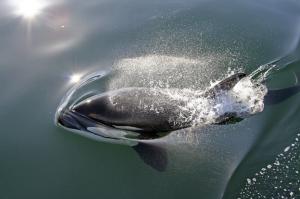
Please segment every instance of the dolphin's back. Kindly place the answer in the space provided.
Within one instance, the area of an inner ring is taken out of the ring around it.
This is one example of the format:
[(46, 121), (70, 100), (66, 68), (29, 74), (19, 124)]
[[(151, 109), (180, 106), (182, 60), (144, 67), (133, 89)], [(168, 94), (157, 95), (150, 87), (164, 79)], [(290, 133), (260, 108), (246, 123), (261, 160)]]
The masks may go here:
[(180, 118), (181, 116), (189, 113), (180, 108), (185, 106), (185, 102), (182, 100), (174, 99), (167, 93), (159, 90), (144, 88), (130, 88), (126, 89), (123, 89), (116, 92), (108, 92), (103, 95), (96, 96), (75, 106), (73, 110), (80, 114), (110, 126), (121, 128), (124, 126), (124, 128), (133, 127), (139, 129), (139, 131), (155, 132), (159, 131), (161, 132), (170, 131), (182, 128), (186, 128), (190, 125), (191, 121), (184, 121)]
[[(188, 101), (180, 97), (176, 97), (176, 92), (183, 92), (175, 89), (163, 89), (141, 88), (132, 87), (108, 92), (100, 95), (94, 96), (76, 105), (72, 110), (81, 115), (115, 128), (126, 129), (142, 132), (166, 132), (189, 127), (192, 125), (193, 117), (193, 113), (187, 109), (186, 109)], [(243, 73), (237, 73), (225, 79), (198, 97), (205, 97), (214, 98), (216, 94), (221, 90), (230, 90), (238, 81), (247, 75)], [(195, 93), (193, 91), (185, 93), (185, 98), (195, 97)]]

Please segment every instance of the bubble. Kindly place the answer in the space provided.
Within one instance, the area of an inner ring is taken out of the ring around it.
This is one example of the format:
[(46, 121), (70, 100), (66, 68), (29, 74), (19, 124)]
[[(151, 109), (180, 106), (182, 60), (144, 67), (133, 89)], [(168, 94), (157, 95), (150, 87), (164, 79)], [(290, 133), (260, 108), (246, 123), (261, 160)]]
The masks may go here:
[(249, 183), (250, 177), (246, 178), (246, 182), (240, 192), (238, 197), (242, 199), (245, 198), (280, 198), (300, 198), (300, 187), (299, 189), (300, 181), (299, 175), (300, 161), (300, 143), (292, 143), (291, 145), (284, 148), (283, 151), (284, 152), (277, 155), (273, 163), (266, 166), (268, 169), (263, 172), (263, 167), (260, 172), (255, 174), (256, 183)]

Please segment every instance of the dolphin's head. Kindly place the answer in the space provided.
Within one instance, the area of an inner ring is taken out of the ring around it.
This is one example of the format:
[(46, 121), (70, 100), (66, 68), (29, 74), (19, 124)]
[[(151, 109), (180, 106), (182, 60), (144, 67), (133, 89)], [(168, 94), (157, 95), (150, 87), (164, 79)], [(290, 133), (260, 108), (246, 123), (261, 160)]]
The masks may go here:
[[(55, 117), (55, 124), (58, 126), (71, 131), (74, 132), (86, 135), (87, 134), (94, 134), (96, 133), (95, 132), (91, 132), (91, 129), (95, 128), (99, 128), (105, 125), (98, 121), (97, 121), (93, 118), (92, 118), (90, 114), (94, 112), (94, 110), (102, 109), (97, 102), (96, 104), (88, 102), (90, 101), (82, 98), (86, 97), (84, 96), (75, 100), (75, 102), (69, 102), (70, 97), (65, 97), (62, 101), (56, 112)], [(105, 136), (106, 137), (111, 137), (109, 136)], [(95, 134), (98, 134), (99, 134), (98, 132)], [(103, 135), (100, 134), (102, 137)], [(89, 99), (91, 98), (86, 98)]]
[(116, 129), (101, 123), (78, 112), (73, 108), (67, 108), (63, 109), (58, 109), (56, 113), (55, 120), (56, 125), (74, 133), (99, 141), (121, 144), (130, 145), (132, 146), (136, 144), (138, 140), (132, 139), (137, 135), (132, 132), (123, 131)]
[(70, 109), (67, 109), (59, 112), (57, 115), (55, 123), (59, 126), (69, 129), (85, 131), (87, 126), (92, 123), (87, 119)]
[(58, 126), (70, 131), (86, 136), (90, 136), (93, 134), (96, 136), (101, 136), (94, 133), (89, 130), (91, 127), (95, 127), (99, 125), (100, 124), (96, 123), (90, 119), (79, 114), (72, 109), (70, 108), (65, 108), (67, 109), (58, 110), (56, 114), (55, 120), (55, 124)]

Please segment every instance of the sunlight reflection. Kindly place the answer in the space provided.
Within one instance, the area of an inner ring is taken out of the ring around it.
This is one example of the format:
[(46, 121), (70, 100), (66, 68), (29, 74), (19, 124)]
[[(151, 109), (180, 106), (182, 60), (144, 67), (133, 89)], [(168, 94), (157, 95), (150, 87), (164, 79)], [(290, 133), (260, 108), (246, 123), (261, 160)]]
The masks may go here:
[(34, 19), (37, 15), (41, 14), (43, 10), (47, 5), (47, 3), (43, 0), (12, 0), (11, 4), (13, 5), (14, 9), (14, 13), (18, 16), (20, 16), (26, 19), (30, 20)]
[(82, 77), (82, 75), (80, 74), (74, 74), (70, 76), (70, 83), (76, 83), (80, 81)]

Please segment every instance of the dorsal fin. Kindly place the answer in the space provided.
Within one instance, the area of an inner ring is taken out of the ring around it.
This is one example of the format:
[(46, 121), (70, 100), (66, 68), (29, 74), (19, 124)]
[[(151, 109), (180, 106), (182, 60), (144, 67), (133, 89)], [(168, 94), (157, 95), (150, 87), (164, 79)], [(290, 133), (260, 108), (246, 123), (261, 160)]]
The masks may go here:
[(214, 97), (216, 93), (222, 90), (226, 91), (232, 89), (242, 78), (246, 77), (246, 74), (244, 73), (237, 73), (233, 75), (232, 75), (229, 77), (224, 79), (204, 93), (204, 96), (207, 97)]
[(246, 74), (244, 73), (237, 73), (233, 75), (227, 78), (226, 78), (219, 83), (214, 87), (218, 87), (216, 88), (224, 90), (229, 90), (233, 88), (242, 78), (246, 77)]

